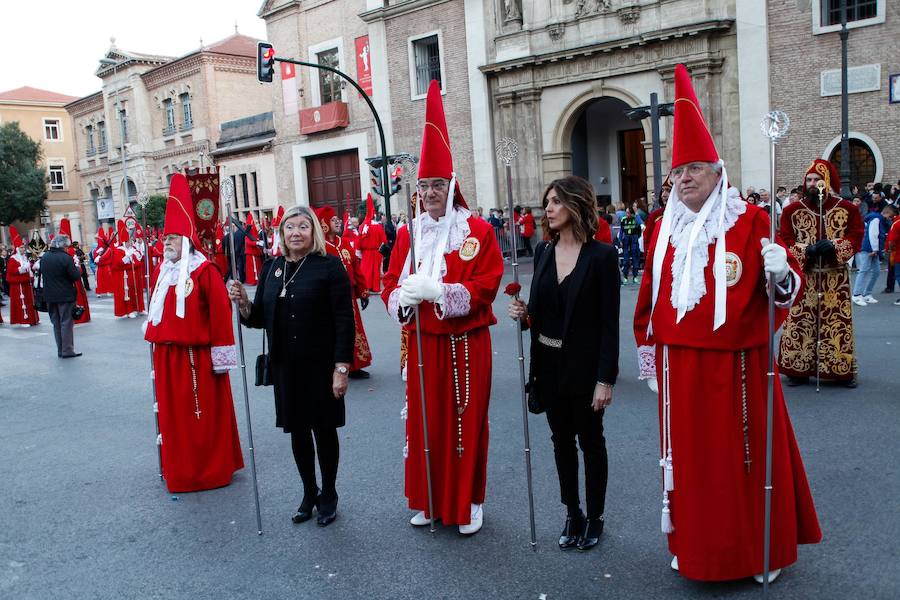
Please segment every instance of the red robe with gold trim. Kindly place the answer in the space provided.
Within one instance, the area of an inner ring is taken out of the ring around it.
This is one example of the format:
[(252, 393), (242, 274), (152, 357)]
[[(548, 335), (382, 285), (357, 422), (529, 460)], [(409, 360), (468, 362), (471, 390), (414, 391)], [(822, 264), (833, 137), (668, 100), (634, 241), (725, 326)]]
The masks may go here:
[[(445, 254), (446, 272), (443, 276), (444, 303), (442, 308), (428, 301), (419, 304), (423, 352), (433, 497), (435, 516), (445, 524), (470, 524), (472, 505), (484, 502), (489, 434), (488, 411), (491, 386), (492, 353), (489, 326), (497, 323), (491, 307), (502, 277), (504, 265), (493, 229), (477, 216), (467, 218), (470, 233), (460, 248)], [(410, 245), (409, 230), (404, 227), (399, 229), (381, 294), (390, 314), (409, 332), (407, 395), (405, 490), (410, 509), (428, 511), (419, 380), (416, 372), (419, 352), (412, 313), (402, 314), (399, 305), (399, 284)], [(455, 390), (457, 386), (464, 411), (459, 416)]]
[[(79, 324), (90, 322), (90, 309), (86, 292), (82, 281), (80, 278), (75, 282), (76, 294), (76, 305), (84, 306), (84, 312), (81, 318), (73, 321), (74, 323)], [(81, 272), (81, 264), (76, 256), (74, 248), (70, 246), (66, 251), (72, 258), (77, 269)]]
[[(781, 217), (780, 235), (802, 267), (806, 276), (806, 285), (799, 300), (792, 308), (785, 324), (780, 343), (778, 363), (782, 373), (797, 377), (815, 376), (817, 372), (817, 341), (821, 339), (819, 359), (819, 374), (823, 379), (842, 381), (852, 380), (858, 370), (855, 358), (850, 279), (847, 263), (860, 250), (864, 228), (858, 209), (849, 202), (832, 196), (823, 205), (824, 225), (818, 216), (818, 208), (805, 199), (786, 205)], [(821, 239), (830, 239), (835, 245), (835, 257), (824, 262), (820, 269), (817, 262), (807, 261), (805, 253), (807, 246)], [(823, 294), (819, 315), (819, 292)]]
[(143, 265), (141, 261), (141, 255), (135, 251), (128, 254), (122, 247), (111, 247), (103, 253), (98, 264), (105, 265), (110, 268), (112, 289), (114, 298), (114, 316), (119, 317), (126, 316), (133, 312), (141, 312), (145, 310), (143, 289)]
[[(676, 310), (671, 303), (673, 247), (670, 241), (662, 267), (658, 297), (652, 316), (652, 338), (647, 333), (651, 321), (653, 253), (660, 228), (655, 228), (637, 301), (634, 325), (644, 379), (654, 371), (660, 388), (660, 412), (663, 416), (664, 354), (668, 352), (668, 383), (674, 490), (668, 494), (674, 531), (668, 535), (669, 549), (677, 558), (681, 575), (697, 580), (731, 580), (762, 573), (763, 547), (768, 335), (766, 280), (762, 262), (760, 238), (769, 238), (768, 214), (750, 205), (727, 232), (725, 238), (728, 263), (726, 322), (713, 332), (715, 285), (712, 271), (716, 244), (709, 244), (709, 261), (704, 271), (707, 294), (676, 324)], [(813, 502), (777, 374), (774, 407), (771, 569), (783, 568), (797, 561), (797, 544), (816, 543), (822, 539)], [(743, 396), (746, 400), (748, 431), (744, 437)], [(795, 274), (800, 272), (798, 263), (788, 253), (789, 263)], [(779, 326), (788, 310), (776, 309)]]
[[(233, 473), (244, 466), (227, 369), (237, 365), (230, 303), (221, 275), (209, 261), (204, 261), (189, 277), (189, 292), (186, 296), (184, 319), (176, 315), (176, 286), (168, 286), (155, 292), (166, 294), (162, 318), (156, 326), (148, 322), (145, 339), (153, 344), (153, 360), (160, 432), (163, 476), (170, 492), (191, 492), (221, 487), (230, 484)], [(152, 279), (154, 287), (160, 272), (157, 268)]]
[(386, 243), (387, 239), (382, 225), (378, 223), (370, 223), (361, 227), (358, 248), (361, 252), (360, 270), (370, 291), (381, 292), (381, 270), (383, 257), (378, 251), (382, 244)]
[(363, 325), (358, 300), (368, 291), (365, 280), (359, 270), (357, 258), (351, 249), (344, 247), (341, 237), (335, 236), (333, 241), (326, 240), (326, 253), (340, 258), (351, 282), (353, 293), (353, 300), (352, 304), (355, 324), (355, 337), (353, 359), (350, 370), (355, 371), (363, 369), (372, 363), (371, 351)]
[[(9, 301), (10, 313), (9, 320), (10, 324), (35, 325), (39, 324), (39, 315), (34, 306), (34, 296), (32, 284), (33, 273), (31, 264), (27, 257), (13, 253), (7, 260), (6, 280), (9, 285)], [(21, 272), (23, 265), (25, 273)], [(23, 262), (19, 261), (20, 257)]]

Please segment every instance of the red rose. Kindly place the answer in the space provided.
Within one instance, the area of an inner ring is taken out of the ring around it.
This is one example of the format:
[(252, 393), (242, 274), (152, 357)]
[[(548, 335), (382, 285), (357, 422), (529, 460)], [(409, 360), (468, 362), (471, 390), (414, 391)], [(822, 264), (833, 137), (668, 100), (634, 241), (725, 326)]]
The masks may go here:
[(518, 295), (521, 290), (521, 285), (516, 282), (510, 282), (505, 288), (505, 294), (510, 296), (514, 296)]

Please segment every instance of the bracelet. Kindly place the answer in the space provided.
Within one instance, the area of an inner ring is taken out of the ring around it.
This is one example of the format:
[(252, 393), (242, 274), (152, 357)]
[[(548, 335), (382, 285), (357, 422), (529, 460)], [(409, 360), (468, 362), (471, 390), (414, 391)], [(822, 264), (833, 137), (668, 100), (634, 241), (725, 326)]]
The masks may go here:
[(598, 381), (597, 384), (601, 386), (609, 389), (613, 389), (614, 388), (614, 384), (610, 384), (605, 382)]

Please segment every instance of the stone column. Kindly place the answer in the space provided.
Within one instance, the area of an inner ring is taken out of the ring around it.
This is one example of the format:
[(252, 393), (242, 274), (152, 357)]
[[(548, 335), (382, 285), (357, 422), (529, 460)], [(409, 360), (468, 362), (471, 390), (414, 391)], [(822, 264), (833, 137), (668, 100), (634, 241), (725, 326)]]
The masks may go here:
[(541, 155), (542, 144), (540, 103), (541, 99), (541, 89), (531, 89), (516, 93), (517, 101), (517, 139), (520, 151), (516, 164), (514, 197), (517, 203), (526, 206), (539, 207), (541, 194), (545, 185)]

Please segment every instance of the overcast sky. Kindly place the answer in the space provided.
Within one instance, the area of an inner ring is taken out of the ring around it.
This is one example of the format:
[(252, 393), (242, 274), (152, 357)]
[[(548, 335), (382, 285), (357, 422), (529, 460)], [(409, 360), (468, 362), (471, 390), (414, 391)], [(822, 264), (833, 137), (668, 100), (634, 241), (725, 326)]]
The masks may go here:
[(199, 48), (201, 38), (206, 45), (232, 35), (236, 23), (241, 34), (261, 39), (266, 37), (265, 22), (256, 16), (263, 0), (123, 0), (116, 2), (105, 0), (0, 0), (0, 20), (3, 24), (0, 46), (2, 65), (0, 69), (0, 92), (25, 86), (29, 86), (80, 97), (100, 90), (100, 80), (94, 76), (99, 60), (110, 47), (110, 37), (116, 37), (116, 46), (121, 49), (150, 54), (180, 56)]

